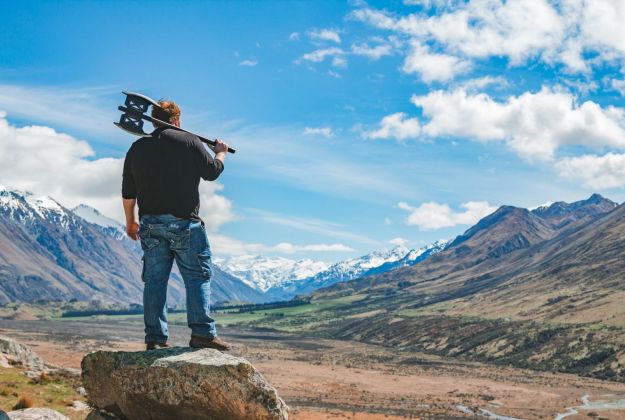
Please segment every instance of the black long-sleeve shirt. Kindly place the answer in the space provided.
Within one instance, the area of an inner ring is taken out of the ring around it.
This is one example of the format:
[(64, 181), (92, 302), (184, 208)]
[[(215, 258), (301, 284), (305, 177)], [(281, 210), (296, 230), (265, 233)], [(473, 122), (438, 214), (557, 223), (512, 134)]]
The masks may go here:
[(200, 203), (198, 189), (200, 178), (211, 181), (217, 179), (223, 170), (223, 163), (219, 160), (213, 159), (197, 136), (179, 130), (158, 128), (148, 137), (144, 137), (134, 142), (126, 154), (123, 171), (122, 196), (126, 199), (137, 199), (139, 215), (150, 215), (171, 214), (179, 218), (199, 220), (199, 211)]

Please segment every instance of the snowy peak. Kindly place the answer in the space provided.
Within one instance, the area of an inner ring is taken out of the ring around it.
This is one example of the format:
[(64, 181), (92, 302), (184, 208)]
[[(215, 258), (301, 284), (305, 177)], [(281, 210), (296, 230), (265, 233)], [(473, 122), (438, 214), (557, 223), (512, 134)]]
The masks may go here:
[(3, 187), (0, 191), (0, 213), (23, 224), (37, 220), (53, 220), (65, 226), (69, 223), (69, 219), (67, 211), (57, 202), (47, 196), (35, 197), (32, 193)]
[(81, 204), (72, 209), (74, 213), (85, 220), (90, 223), (95, 224), (104, 228), (114, 228), (123, 231), (124, 229), (122, 224), (115, 220), (106, 216), (102, 215), (98, 210), (85, 204)]
[(28, 203), (35, 209), (42, 218), (48, 217), (52, 213), (59, 215), (62, 215), (66, 213), (65, 209), (57, 202), (53, 199), (48, 196), (44, 196), (36, 197), (29, 193), (25, 198)]
[(418, 260), (437, 252), (443, 251), (449, 242), (446, 240), (441, 239), (436, 241), (421, 248), (415, 249), (410, 250), (403, 259), (407, 264), (405, 265), (412, 265)]
[(270, 257), (258, 255), (244, 255), (242, 256), (233, 256), (226, 258), (216, 258), (214, 261), (221, 269), (237, 277), (250, 286), (258, 290), (265, 291), (274, 286), (279, 286), (285, 282), (290, 281), (298, 281), (312, 276), (317, 273), (326, 269), (328, 265), (324, 262), (305, 259), (297, 261), (281, 257)]
[[(48, 224), (62, 230), (69, 231), (75, 229), (82, 230), (83, 226), (80, 221), (81, 216), (66, 208), (57, 201), (47, 195), (37, 196), (30, 192), (7, 188), (4, 184), (0, 190), (0, 214), (25, 226), (27, 230), (38, 230), (37, 225), (42, 224)], [(94, 208), (93, 211), (98, 212)]]
[(361, 257), (349, 259), (335, 264), (307, 279), (296, 281), (287, 281), (266, 291), (274, 299), (287, 299), (338, 283), (356, 279), (360, 277), (382, 273), (398, 268), (417, 264), (432, 255), (443, 250), (447, 245), (447, 241), (441, 240), (421, 248), (411, 250), (401, 245), (391, 249), (386, 249), (372, 252)]

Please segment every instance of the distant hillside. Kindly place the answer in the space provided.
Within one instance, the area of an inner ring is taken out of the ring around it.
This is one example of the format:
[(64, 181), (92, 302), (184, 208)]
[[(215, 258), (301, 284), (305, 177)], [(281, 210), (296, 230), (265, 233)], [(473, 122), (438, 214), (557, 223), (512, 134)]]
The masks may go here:
[[(30, 302), (41, 300), (65, 300), (76, 299), (86, 301), (94, 299), (115, 303), (138, 303), (142, 302), (141, 261), (142, 252), (139, 245), (120, 234), (120, 228), (113, 226), (109, 218), (106, 227), (91, 223), (77, 214), (101, 216), (97, 211), (81, 206), (77, 213), (65, 208), (50, 197), (34, 197), (32, 194), (0, 187), (0, 303), (21, 301)], [(259, 302), (262, 298), (261, 294), (215, 267), (212, 288), (213, 303), (233, 300)], [(173, 274), (169, 288), (169, 301), (171, 305), (182, 305), (185, 300), (184, 287), (178, 274)]]
[[(443, 300), (471, 295), (517, 276), (526, 276), (530, 263), (538, 258), (538, 251), (548, 244), (557, 244), (561, 246), (569, 242), (581, 228), (594, 229), (594, 223), (610, 214), (617, 208), (617, 204), (595, 194), (591, 198), (568, 205), (569, 210), (555, 219), (550, 209), (530, 210), (508, 206), (503, 206), (454, 239), (444, 250), (416, 265), (345, 283), (319, 292), (322, 293), (344, 292), (348, 290), (358, 291), (364, 289), (380, 287), (385, 288), (402, 281), (404, 294), (411, 292), (428, 295), (429, 300)], [(562, 203), (555, 203), (550, 207), (563, 208)], [(545, 259), (552, 256), (539, 254)]]
[(594, 195), (588, 199), (573, 203), (559, 203), (533, 210), (503, 206), (458, 237), (443, 251), (415, 265), (335, 285), (312, 294), (315, 301), (347, 295), (359, 295), (364, 297), (351, 307), (349, 315), (334, 314), (335, 321), (325, 327), (324, 332), (334, 337), (347, 338), (517, 366), (566, 371), (625, 381), (625, 309), (622, 304), (625, 290), (625, 208), (598, 195)]

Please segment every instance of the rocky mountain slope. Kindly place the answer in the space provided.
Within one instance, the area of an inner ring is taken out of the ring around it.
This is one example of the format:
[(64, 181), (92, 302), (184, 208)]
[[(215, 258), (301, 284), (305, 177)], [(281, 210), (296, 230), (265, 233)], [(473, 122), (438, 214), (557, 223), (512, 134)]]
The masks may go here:
[[(139, 245), (119, 234), (119, 227), (91, 223), (49, 197), (36, 197), (28, 193), (0, 187), (0, 303), (20, 301), (29, 302), (40, 300), (66, 300), (75, 299), (87, 301), (94, 299), (118, 303), (138, 303), (142, 302), (141, 263), (141, 251)], [(213, 302), (236, 300), (241, 301), (261, 301), (261, 295), (237, 279), (216, 268), (214, 272), (213, 293)], [(173, 274), (169, 289), (169, 303), (175, 305), (184, 302), (184, 287), (179, 276)], [(96, 211), (83, 208), (78, 209), (79, 214), (98, 215)]]
[(625, 344), (625, 310), (621, 304), (625, 295), (625, 207), (594, 194), (588, 199), (573, 203), (556, 203), (533, 211), (505, 206), (480, 221), (457, 238), (443, 251), (416, 265), (335, 285), (312, 294), (316, 301), (353, 294), (362, 298), (349, 308), (349, 314), (334, 314), (335, 322), (326, 327), (324, 334), (492, 362), (544, 369), (565, 371), (625, 380)]
[[(508, 206), (503, 206), (454, 239), (443, 251), (436, 254), (419, 264), (370, 277), (362, 281), (354, 281), (343, 285), (343, 289), (360, 290), (371, 287), (384, 287), (402, 282), (405, 292), (426, 293), (430, 299), (447, 299), (471, 295), (517, 275), (526, 276), (530, 259), (536, 259), (538, 250), (550, 243), (556, 243), (563, 247), (581, 228), (592, 229), (592, 223), (605, 217), (616, 209), (617, 204), (596, 195), (588, 199), (570, 204), (568, 212), (553, 219), (554, 209), (535, 211)], [(562, 203), (554, 203), (555, 208), (562, 208)]]

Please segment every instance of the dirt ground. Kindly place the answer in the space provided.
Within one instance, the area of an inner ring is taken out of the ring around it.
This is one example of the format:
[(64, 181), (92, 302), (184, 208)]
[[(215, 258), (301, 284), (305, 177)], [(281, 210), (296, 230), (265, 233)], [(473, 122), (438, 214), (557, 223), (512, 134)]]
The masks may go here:
[[(409, 418), (474, 418), (478, 415), (484, 418), (550, 419), (567, 412), (567, 408), (581, 406), (583, 395), (591, 401), (609, 399), (616, 403), (606, 408), (583, 407), (576, 410), (580, 413), (567, 415), (566, 420), (586, 418), (625, 419), (625, 410), (618, 409), (625, 398), (625, 384), (582, 378), (573, 375), (548, 373), (471, 363), (357, 343), (303, 337), (267, 332), (221, 329), (221, 336), (235, 344), (234, 354), (248, 358), (277, 389), (279, 394), (291, 408), (291, 418), (298, 420), (341, 419), (367, 420)], [(84, 354), (95, 349), (142, 350), (142, 325), (133, 322), (91, 321), (87, 322), (59, 321), (0, 320), (0, 335), (9, 336), (29, 345), (48, 362), (67, 367), (78, 367)], [(172, 344), (184, 346), (188, 340), (186, 328), (171, 326)]]

